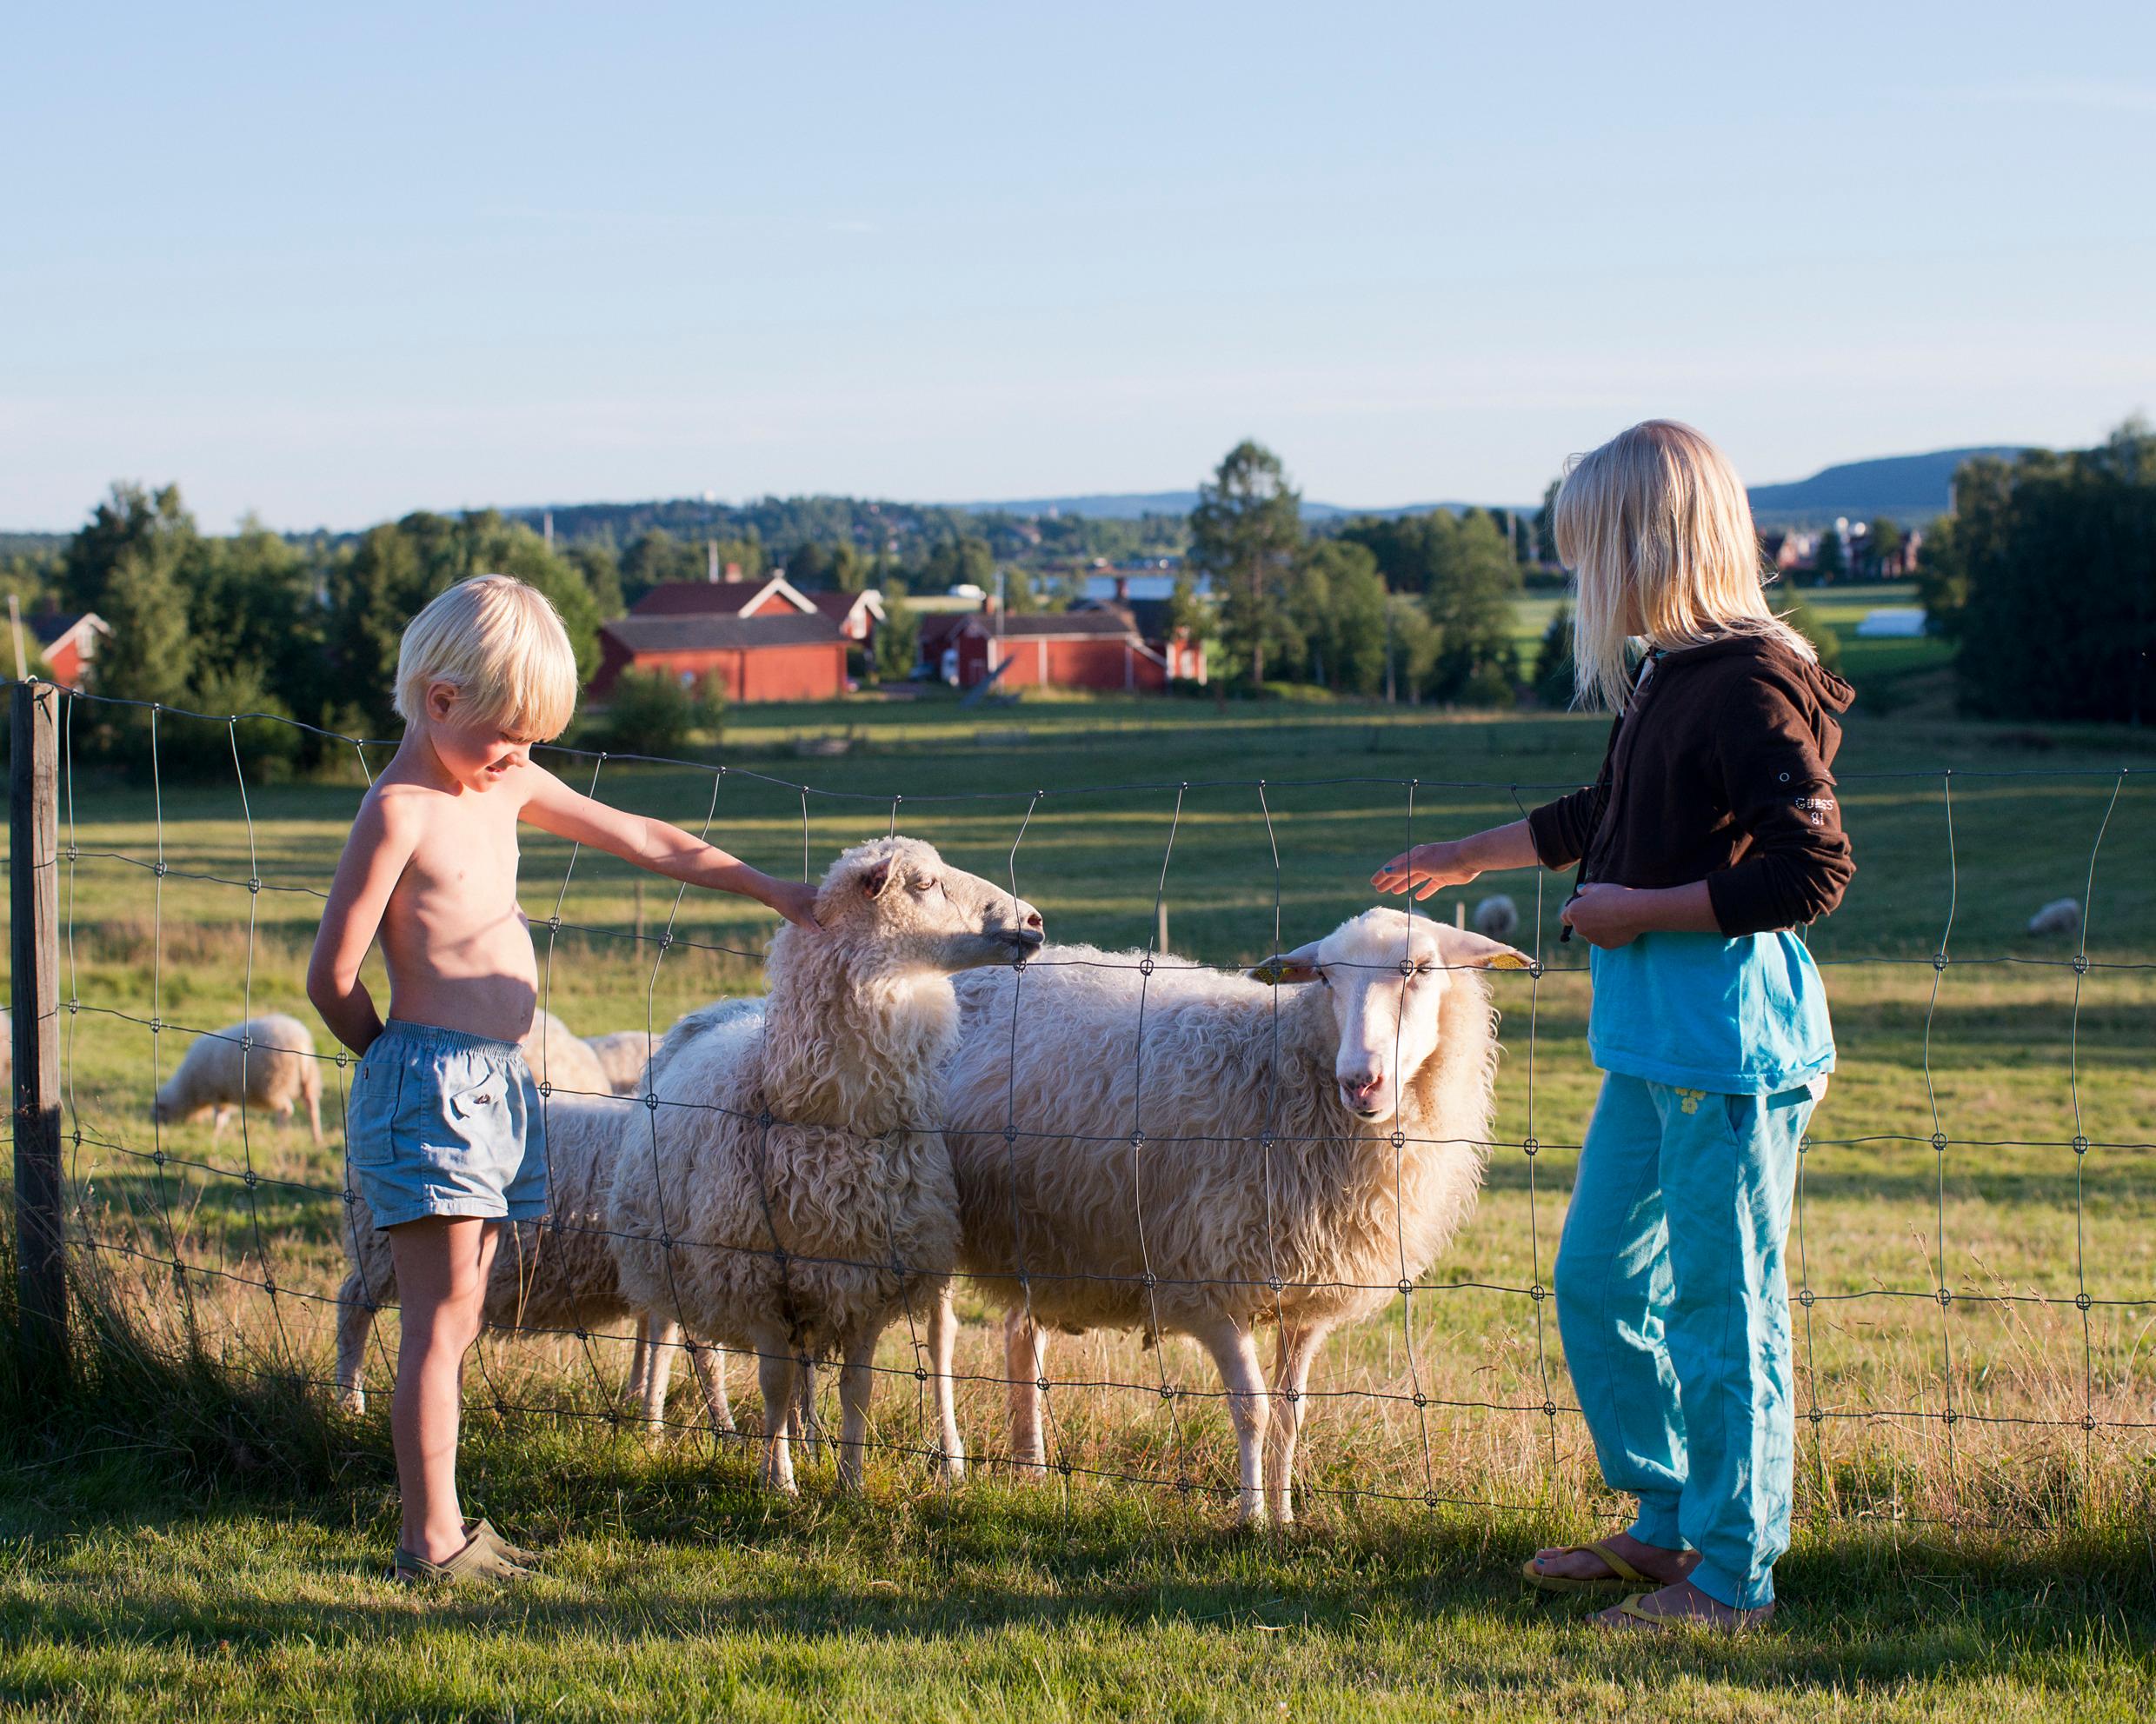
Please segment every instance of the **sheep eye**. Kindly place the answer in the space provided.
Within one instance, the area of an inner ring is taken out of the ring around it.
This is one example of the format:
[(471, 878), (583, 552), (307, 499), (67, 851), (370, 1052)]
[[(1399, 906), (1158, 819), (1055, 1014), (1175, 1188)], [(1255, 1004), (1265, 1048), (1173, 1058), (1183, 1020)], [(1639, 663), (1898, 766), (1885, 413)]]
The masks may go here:
[(916, 881), (913, 883), (912, 889), (918, 893), (926, 893), (935, 889), (938, 882), (932, 879)]

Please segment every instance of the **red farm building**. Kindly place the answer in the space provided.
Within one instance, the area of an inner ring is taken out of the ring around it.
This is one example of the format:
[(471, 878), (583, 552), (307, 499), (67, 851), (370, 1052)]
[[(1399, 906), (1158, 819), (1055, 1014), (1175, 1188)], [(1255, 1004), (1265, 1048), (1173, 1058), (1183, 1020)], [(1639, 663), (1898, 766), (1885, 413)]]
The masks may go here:
[(1145, 632), (1131, 603), (1098, 603), (1062, 613), (1000, 614), (991, 602), (982, 611), (923, 617), (919, 639), (922, 662), (940, 679), (969, 689), (994, 677), (997, 688), (1048, 687), (1108, 691), (1162, 692), (1172, 679), (1206, 680), (1204, 648), (1180, 630), (1170, 639)]
[(786, 613), (744, 615), (684, 614), (650, 616), (634, 614), (603, 626), (600, 631), (601, 662), (589, 689), (593, 698), (602, 702), (625, 669), (662, 671), (690, 682), (709, 677), (729, 701), (738, 703), (831, 699), (845, 690), (847, 642), (834, 622), (819, 614), (804, 614), (789, 609)]
[(33, 612), (22, 620), (36, 641), (57, 685), (80, 691), (88, 684), (101, 643), (112, 638), (112, 629), (96, 613)]

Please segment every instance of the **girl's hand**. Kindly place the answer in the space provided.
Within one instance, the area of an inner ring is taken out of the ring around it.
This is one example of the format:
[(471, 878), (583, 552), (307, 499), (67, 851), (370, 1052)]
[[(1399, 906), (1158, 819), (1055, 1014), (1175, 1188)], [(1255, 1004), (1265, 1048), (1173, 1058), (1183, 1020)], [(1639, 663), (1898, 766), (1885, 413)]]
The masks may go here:
[(1468, 884), (1483, 870), (1466, 860), (1464, 842), (1452, 841), (1420, 844), (1386, 862), (1372, 877), (1372, 884), (1381, 892), (1392, 894), (1411, 893), (1419, 902), (1447, 886)]
[(1593, 882), (1583, 885), (1560, 913), (1560, 921), (1575, 930), (1592, 945), (1605, 949), (1624, 947), (1654, 925), (1646, 914), (1650, 894), (1608, 883)]

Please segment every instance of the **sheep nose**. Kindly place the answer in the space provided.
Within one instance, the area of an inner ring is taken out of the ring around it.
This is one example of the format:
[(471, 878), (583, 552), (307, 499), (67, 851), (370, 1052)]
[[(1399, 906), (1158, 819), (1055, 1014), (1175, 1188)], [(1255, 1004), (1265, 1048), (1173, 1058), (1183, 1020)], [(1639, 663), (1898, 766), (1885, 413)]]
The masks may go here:
[(1339, 1081), (1351, 1100), (1362, 1101), (1374, 1095), (1381, 1087), (1383, 1082), (1383, 1073), (1375, 1071), (1365, 1071), (1344, 1075)]
[(1024, 928), (1040, 933), (1043, 929), (1042, 918), (1037, 911), (1029, 911), (1024, 920)]

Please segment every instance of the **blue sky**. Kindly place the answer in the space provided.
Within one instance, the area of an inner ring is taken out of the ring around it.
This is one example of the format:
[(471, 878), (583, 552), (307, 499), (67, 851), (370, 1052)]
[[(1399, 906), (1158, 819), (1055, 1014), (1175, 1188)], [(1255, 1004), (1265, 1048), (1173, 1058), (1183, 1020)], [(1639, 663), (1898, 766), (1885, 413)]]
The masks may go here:
[(418, 507), (815, 490), (948, 500), (1186, 486), (1246, 434), (1272, 443), (1310, 497), (1346, 503), (1533, 498), (1562, 457), (1650, 413), (1688, 417), (1723, 442), (1750, 480), (1792, 479), (1838, 459), (1996, 440), (2083, 443), (2156, 399), (2156, 10), (2144, 5), (1174, 5), (248, 7), (18, 6), (0, 38), (0, 528), (70, 528), (115, 476), (176, 481), (212, 528), (252, 508), (277, 527), (355, 526)]

